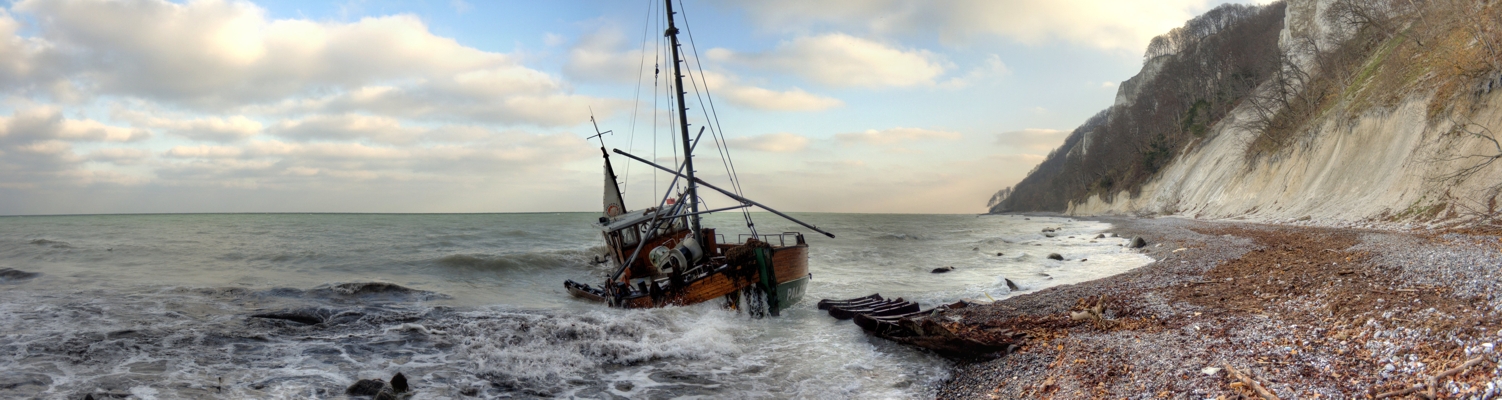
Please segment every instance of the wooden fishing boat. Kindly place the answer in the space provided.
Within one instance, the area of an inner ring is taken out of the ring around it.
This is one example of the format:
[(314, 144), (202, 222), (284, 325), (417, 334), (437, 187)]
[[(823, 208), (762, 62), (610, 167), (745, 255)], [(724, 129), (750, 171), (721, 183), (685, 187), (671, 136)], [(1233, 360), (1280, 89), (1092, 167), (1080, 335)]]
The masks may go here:
[[(732, 240), (700, 224), (701, 215), (716, 212), (760, 208), (832, 238), (832, 234), (728, 190), (712, 185), (695, 176), (693, 152), (706, 127), (701, 127), (697, 137), (691, 140), (685, 97), (683, 62), (671, 0), (664, 0), (668, 26), (664, 33), (671, 48), (673, 81), (676, 100), (677, 131), (685, 156), (678, 168), (670, 168), (616, 149), (615, 153), (671, 174), (673, 181), (656, 206), (627, 212), (603, 137), (611, 131), (599, 132), (590, 138), (600, 138), (605, 173), (604, 214), (599, 220), (608, 259), (616, 268), (614, 273), (598, 286), (567, 280), (564, 286), (572, 295), (624, 308), (641, 308), (686, 305), (721, 299), (730, 307), (743, 308), (754, 314), (768, 313), (775, 316), (800, 300), (811, 277), (808, 268), (808, 244), (801, 232), (758, 233), (750, 215), (745, 213), (749, 234), (738, 235)], [(700, 210), (700, 188), (718, 192), (741, 204), (712, 210)], [(726, 172), (734, 179), (734, 170)]]

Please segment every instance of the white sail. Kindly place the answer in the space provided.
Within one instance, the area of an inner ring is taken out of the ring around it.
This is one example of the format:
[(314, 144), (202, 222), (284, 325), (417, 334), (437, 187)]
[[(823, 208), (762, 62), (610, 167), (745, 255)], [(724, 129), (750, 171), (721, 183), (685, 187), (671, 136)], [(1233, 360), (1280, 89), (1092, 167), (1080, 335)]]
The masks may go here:
[[(614, 218), (626, 212), (623, 201), (621, 192), (607, 154), (606, 153), (605, 164), (604, 189), (603, 204), (605, 215), (610, 218)], [(604, 150), (602, 147), (602, 154)]]

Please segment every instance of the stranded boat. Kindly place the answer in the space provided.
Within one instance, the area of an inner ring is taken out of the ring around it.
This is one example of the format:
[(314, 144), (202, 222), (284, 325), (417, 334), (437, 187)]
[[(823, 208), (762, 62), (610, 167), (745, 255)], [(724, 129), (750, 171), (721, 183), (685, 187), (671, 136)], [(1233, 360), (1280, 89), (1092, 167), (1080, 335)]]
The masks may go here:
[[(832, 238), (832, 234), (741, 196), (732, 169), (726, 172), (731, 178), (733, 191), (710, 184), (695, 176), (692, 154), (706, 127), (701, 127), (696, 138), (690, 139), (680, 45), (671, 0), (665, 0), (666, 31), (671, 53), (677, 129), (685, 157), (676, 168), (669, 168), (617, 149), (615, 153), (671, 174), (673, 178), (657, 206), (627, 212), (603, 138), (605, 133), (596, 129), (604, 159), (604, 215), (599, 220), (608, 259), (616, 268), (611, 276), (598, 286), (568, 280), (564, 287), (573, 295), (624, 308), (644, 308), (694, 304), (723, 298), (727, 306), (747, 310), (755, 315), (769, 313), (774, 316), (800, 300), (811, 277), (807, 267), (808, 245), (801, 232), (759, 234), (747, 211), (752, 207), (760, 208)], [(738, 235), (734, 241), (699, 223), (703, 214), (741, 209), (751, 234)], [(700, 210), (701, 202), (698, 193), (701, 188), (718, 192), (740, 203), (734, 206), (710, 210)]]

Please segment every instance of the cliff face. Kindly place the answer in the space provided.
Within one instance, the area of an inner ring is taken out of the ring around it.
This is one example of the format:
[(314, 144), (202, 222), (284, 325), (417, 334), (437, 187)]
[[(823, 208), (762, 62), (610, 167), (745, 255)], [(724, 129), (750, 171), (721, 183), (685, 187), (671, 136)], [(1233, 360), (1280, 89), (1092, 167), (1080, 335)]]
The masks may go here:
[[(1066, 212), (1076, 215), (1119, 214), (1152, 215), (1175, 214), (1201, 218), (1239, 218), (1268, 221), (1315, 219), (1329, 221), (1392, 220), (1426, 220), (1461, 217), (1495, 207), (1493, 185), (1502, 182), (1502, 169), (1487, 168), (1459, 183), (1445, 177), (1481, 161), (1457, 155), (1496, 153), (1490, 141), (1451, 134), (1456, 124), (1447, 120), (1431, 124), (1425, 114), (1431, 96), (1415, 95), (1392, 110), (1370, 112), (1352, 120), (1328, 117), (1319, 121), (1313, 139), (1278, 157), (1251, 160), (1243, 149), (1256, 132), (1238, 128), (1233, 120), (1218, 124), (1214, 138), (1180, 156), (1154, 179), (1143, 186), (1137, 196), (1119, 195), (1110, 201), (1098, 195), (1071, 204)], [(1495, 106), (1501, 99), (1496, 92), (1489, 95), (1490, 104), (1472, 120), (1498, 131), (1502, 126), (1502, 107)]]
[[(1088, 144), (1109, 141), (1111, 136), (1173, 137), (1122, 130), (1099, 129), (1104, 120), (1150, 120), (1136, 104), (1146, 102), (1164, 103), (1159, 86), (1183, 86), (1183, 77), (1160, 72), (1168, 61), (1149, 61), (1132, 85), (1123, 84), (1115, 106), (1076, 131), (1060, 150), (1001, 199), (994, 199), (993, 212), (1047, 210), (1080, 215), (1111, 214), (1161, 215), (1173, 214), (1202, 218), (1242, 218), (1267, 221), (1494, 221), (1499, 213), (1497, 199), (1502, 183), (1502, 147), (1502, 72), (1493, 43), (1502, 36), (1497, 31), (1502, 5), (1470, 0), (1436, 0), (1422, 3), (1336, 0), (1295, 0), (1285, 5), (1277, 37), (1278, 59), (1270, 73), (1261, 73), (1252, 89), (1229, 101), (1225, 113), (1207, 115), (1202, 135), (1192, 131), (1198, 110), (1178, 111), (1182, 124), (1167, 127), (1139, 124), (1140, 129), (1191, 130), (1187, 141), (1157, 140), (1170, 146), (1139, 148), (1134, 157), (1100, 152)], [(1166, 158), (1143, 179), (1120, 182), (1120, 170), (1145, 166)], [(1064, 205), (1035, 200), (1050, 197), (1064, 198)], [(1351, 16), (1374, 14), (1382, 18), (1359, 21)], [(1266, 40), (1252, 34), (1238, 39)], [(1401, 9), (1400, 4), (1417, 5), (1418, 9)], [(1183, 52), (1160, 57), (1185, 57)]]

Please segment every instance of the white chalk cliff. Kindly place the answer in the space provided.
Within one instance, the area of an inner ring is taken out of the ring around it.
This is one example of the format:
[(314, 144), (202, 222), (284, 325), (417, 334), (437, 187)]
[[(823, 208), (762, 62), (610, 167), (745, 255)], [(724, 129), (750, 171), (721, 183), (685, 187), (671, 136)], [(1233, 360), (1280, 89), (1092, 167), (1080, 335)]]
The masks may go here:
[[(1464, 88), (1480, 107), (1463, 120), (1428, 117), (1427, 107), (1435, 95), (1434, 90), (1409, 92), (1395, 106), (1355, 108), (1351, 100), (1341, 100), (1311, 121), (1298, 143), (1273, 155), (1253, 158), (1245, 149), (1257, 134), (1240, 123), (1253, 116), (1250, 108), (1244, 104), (1216, 123), (1202, 141), (1189, 145), (1143, 185), (1135, 197), (1126, 190), (1110, 196), (1095, 195), (1069, 203), (1068, 215), (1130, 214), (1135, 215), (1178, 215), (1199, 218), (1285, 222), (1309, 220), (1333, 224), (1368, 221), (1437, 222), (1461, 219), (1491, 206), (1498, 194), (1494, 189), (1502, 180), (1502, 162), (1491, 165), (1463, 180), (1444, 178), (1483, 160), (1469, 155), (1498, 154), (1496, 144), (1481, 137), (1454, 133), (1458, 123), (1502, 134), (1502, 83), (1495, 75), (1479, 86)], [(1330, 0), (1290, 0), (1279, 45), (1287, 46), (1297, 37), (1313, 37), (1323, 43), (1336, 43), (1347, 33), (1329, 25), (1319, 15), (1330, 7)], [(1135, 88), (1154, 79), (1154, 63), (1148, 63), (1141, 74), (1119, 90), (1118, 105), (1132, 101)]]

